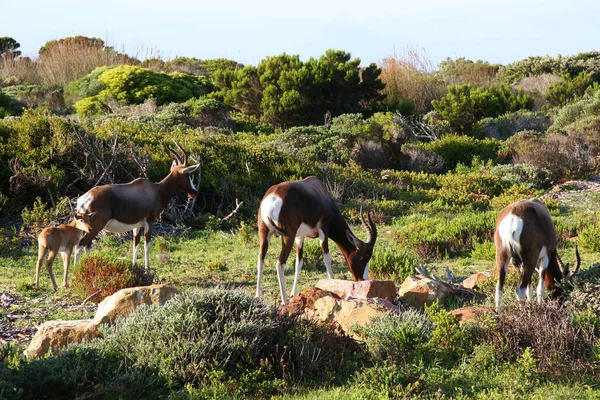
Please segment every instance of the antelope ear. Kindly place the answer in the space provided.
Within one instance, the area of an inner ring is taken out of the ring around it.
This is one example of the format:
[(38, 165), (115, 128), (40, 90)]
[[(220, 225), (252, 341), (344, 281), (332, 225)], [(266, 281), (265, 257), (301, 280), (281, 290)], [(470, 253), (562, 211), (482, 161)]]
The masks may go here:
[(350, 232), (350, 230), (346, 230), (346, 234), (347, 238), (356, 248), (360, 250), (362, 246), (363, 243)]
[(200, 165), (201, 164), (195, 164), (197, 165), (190, 166), (185, 168), (181, 170), (181, 173), (188, 174), (190, 174), (194, 172)]

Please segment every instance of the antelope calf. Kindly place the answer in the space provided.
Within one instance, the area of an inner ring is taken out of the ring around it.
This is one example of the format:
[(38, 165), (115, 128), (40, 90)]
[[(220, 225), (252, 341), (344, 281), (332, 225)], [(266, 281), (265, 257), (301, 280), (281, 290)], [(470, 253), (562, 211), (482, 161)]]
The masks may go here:
[(288, 300), (286, 292), (284, 275), (285, 265), (294, 243), (297, 247), (294, 282), (291, 295), (297, 295), (298, 281), (303, 262), (302, 258), (304, 237), (319, 238), (327, 271), (328, 277), (333, 279), (328, 243), (328, 238), (332, 239), (340, 249), (355, 281), (367, 280), (369, 264), (377, 236), (377, 229), (368, 212), (368, 225), (360, 215), (361, 221), (368, 233), (368, 238), (365, 243), (354, 236), (344, 218), (320, 180), (315, 177), (309, 177), (300, 181), (288, 181), (270, 187), (262, 199), (258, 212), (258, 230), (260, 244), (257, 267), (258, 271), (256, 297), (262, 296), (261, 282), (265, 256), (268, 249), (270, 239), (273, 234), (282, 236), (282, 248), (276, 267), (282, 303), (286, 304)]
[(57, 254), (61, 253), (64, 267), (63, 286), (68, 288), (68, 272), (70, 261), (70, 257), (74, 247), (78, 245), (82, 237), (91, 230), (90, 221), (91, 214), (79, 214), (67, 225), (62, 225), (55, 227), (47, 227), (42, 230), (38, 237), (39, 254), (36, 269), (35, 288), (39, 289), (39, 278), (41, 266), (45, 257), (47, 256), (46, 266), (54, 289), (57, 292), (57, 286), (52, 269), (52, 264)]
[(557, 252), (557, 241), (555, 228), (547, 208), (537, 199), (514, 202), (502, 210), (497, 216), (494, 237), (496, 249), (496, 262), (498, 277), (495, 299), (496, 310), (499, 310), (508, 265), (512, 257), (514, 265), (520, 269), (520, 281), (516, 289), (517, 298), (522, 301), (526, 299), (531, 301), (532, 293), (532, 285), (531, 281), (533, 273), (537, 271), (539, 275), (539, 282), (537, 288), (537, 302), (541, 303), (544, 292), (544, 281), (546, 288), (552, 292), (552, 298), (562, 298), (562, 289), (555, 284), (564, 277), (574, 275), (580, 269), (580, 257), (576, 246), (576, 254), (577, 264), (574, 272), (570, 273), (569, 268), (564, 266)]
[(154, 183), (144, 178), (139, 178), (129, 183), (123, 184), (111, 184), (95, 187), (77, 199), (77, 211), (81, 213), (92, 212), (96, 215), (91, 221), (91, 231), (83, 237), (74, 259), (77, 264), (82, 246), (89, 252), (92, 241), (98, 234), (103, 229), (113, 232), (121, 233), (133, 230), (133, 254), (132, 261), (135, 265), (141, 236), (141, 229), (144, 228), (145, 247), (144, 256), (145, 270), (149, 272), (149, 248), (151, 239), (153, 223), (178, 191), (184, 191), (191, 199), (198, 194), (190, 175), (198, 168), (199, 164), (188, 166), (188, 154), (179, 144), (175, 143), (183, 154), (183, 160), (169, 147), (175, 158), (171, 166), (170, 172), (160, 183)]

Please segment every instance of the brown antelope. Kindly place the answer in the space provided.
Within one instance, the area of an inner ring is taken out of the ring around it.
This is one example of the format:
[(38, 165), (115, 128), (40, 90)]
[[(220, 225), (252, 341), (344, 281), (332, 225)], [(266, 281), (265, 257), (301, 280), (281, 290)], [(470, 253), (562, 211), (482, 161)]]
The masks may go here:
[(36, 269), (35, 288), (39, 289), (39, 278), (41, 266), (45, 257), (47, 256), (46, 266), (50, 276), (54, 290), (57, 291), (57, 286), (52, 269), (52, 264), (57, 254), (61, 253), (64, 267), (63, 286), (68, 288), (68, 272), (70, 261), (70, 257), (74, 247), (78, 245), (82, 237), (91, 230), (90, 220), (91, 214), (79, 214), (67, 225), (62, 225), (55, 227), (45, 227), (38, 236), (39, 254)]
[(547, 209), (537, 198), (513, 203), (501, 210), (496, 220), (496, 227), (494, 237), (496, 249), (496, 261), (498, 276), (495, 299), (496, 310), (499, 310), (505, 278), (509, 262), (512, 257), (513, 263), (520, 269), (521, 277), (515, 292), (519, 301), (531, 300), (532, 294), (532, 285), (531, 281), (533, 273), (537, 271), (539, 275), (539, 282), (537, 288), (537, 302), (541, 303), (544, 292), (544, 282), (547, 289), (552, 291), (552, 298), (558, 299), (562, 297), (562, 289), (555, 284), (564, 278), (576, 274), (580, 267), (580, 258), (577, 246), (575, 247), (577, 263), (574, 272), (569, 272), (568, 266), (564, 266), (557, 252), (557, 243), (555, 227)]
[(355, 281), (367, 280), (369, 263), (377, 236), (377, 229), (368, 212), (369, 225), (360, 217), (363, 225), (368, 233), (367, 242), (363, 242), (354, 236), (332, 198), (323, 185), (316, 177), (309, 177), (300, 181), (288, 181), (270, 187), (262, 199), (258, 212), (258, 228), (260, 244), (257, 267), (258, 271), (256, 297), (262, 294), (261, 283), (265, 257), (271, 236), (274, 234), (282, 236), (282, 248), (276, 267), (282, 303), (287, 304), (284, 274), (285, 265), (295, 241), (297, 248), (294, 281), (292, 291), (292, 296), (297, 294), (298, 281), (303, 262), (302, 258), (304, 237), (319, 238), (327, 271), (328, 277), (333, 279), (328, 243), (328, 238), (332, 239), (339, 247)]
[(199, 164), (187, 166), (188, 154), (179, 144), (175, 143), (183, 154), (183, 160), (170, 148), (176, 159), (171, 166), (170, 172), (160, 183), (154, 183), (144, 178), (138, 178), (128, 184), (111, 184), (95, 187), (77, 199), (77, 209), (79, 213), (90, 212), (95, 214), (91, 221), (92, 230), (84, 236), (76, 253), (75, 262), (78, 262), (80, 250), (84, 246), (88, 252), (92, 241), (102, 229), (119, 233), (133, 230), (133, 264), (135, 264), (141, 236), (141, 228), (144, 228), (145, 247), (144, 258), (145, 270), (149, 272), (149, 249), (153, 223), (178, 191), (184, 191), (191, 199), (198, 194), (190, 175), (198, 168)]

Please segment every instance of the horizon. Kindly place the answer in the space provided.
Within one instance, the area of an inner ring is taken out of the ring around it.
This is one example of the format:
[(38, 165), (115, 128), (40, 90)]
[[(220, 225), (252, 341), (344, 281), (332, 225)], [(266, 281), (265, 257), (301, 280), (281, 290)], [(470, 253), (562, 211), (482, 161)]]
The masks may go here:
[[(106, 44), (137, 58), (159, 57), (168, 60), (178, 57), (191, 57), (199, 59), (227, 58), (246, 65), (256, 65), (266, 57), (282, 54), (298, 55), (302, 61), (322, 56), (328, 49), (342, 50), (361, 60), (361, 66), (379, 62), (388, 57), (416, 52), (434, 67), (447, 58), (459, 58), (505, 65), (533, 56), (566, 56), (600, 49), (595, 38), (600, 37), (600, 26), (594, 16), (600, 14), (600, 2), (585, 0), (579, 2), (576, 8), (561, 1), (515, 0), (482, 4), (476, 0), (460, 0), (450, 4), (441, 0), (426, 0), (416, 4), (401, 5), (391, 0), (381, 0), (376, 7), (365, 8), (362, 2), (351, 0), (344, 3), (307, 0), (297, 5), (282, 5), (272, 0), (263, 0), (252, 4), (236, 1), (225, 4), (203, 4), (185, 0), (173, 0), (167, 8), (157, 0), (105, 1), (100, 8), (95, 4), (82, 4), (73, 0), (59, 0), (53, 3), (35, 4), (36, 12), (32, 14), (30, 0), (2, 7), (8, 16), (28, 15), (27, 25), (21, 18), (5, 18), (0, 36), (10, 36), (21, 44), (22, 55), (36, 58), (40, 47), (49, 41), (78, 35), (103, 39)], [(44, 26), (38, 30), (30, 26)]]

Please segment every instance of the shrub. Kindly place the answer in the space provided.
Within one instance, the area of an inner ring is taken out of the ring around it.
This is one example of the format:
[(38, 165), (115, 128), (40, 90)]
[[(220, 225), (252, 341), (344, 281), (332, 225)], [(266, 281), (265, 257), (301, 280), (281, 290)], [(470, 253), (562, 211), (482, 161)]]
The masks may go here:
[(123, 260), (119, 260), (111, 256), (103, 255), (93, 255), (86, 257), (82, 257), (80, 263), (75, 269), (73, 274), (72, 287), (73, 291), (83, 298), (85, 298), (99, 291), (91, 300), (95, 302), (100, 302), (103, 298), (112, 294), (122, 289), (130, 287), (151, 285), (153, 279), (152, 275), (146, 274), (142, 267), (138, 267), (132, 266), (130, 262)]
[(283, 379), (330, 381), (343, 375), (347, 364), (359, 353), (356, 345), (346, 338), (335, 335), (326, 329), (317, 327), (307, 322), (278, 318), (277, 310), (251, 295), (240, 291), (213, 290), (187, 292), (175, 297), (163, 305), (142, 306), (133, 311), (128, 318), (103, 331), (105, 338), (103, 346), (107, 351), (115, 351), (130, 360), (138, 368), (153, 371), (175, 388), (186, 386), (194, 388), (205, 388), (226, 386), (229, 394), (246, 397), (263, 397), (275, 394), (285, 387), (286, 383)]
[(502, 164), (493, 166), (490, 172), (498, 177), (503, 182), (510, 186), (522, 185), (528, 189), (549, 189), (553, 183), (552, 179), (553, 175), (550, 170), (532, 165), (528, 164)]
[(485, 241), (481, 242), (477, 242), (473, 243), (473, 248), (470, 253), (470, 257), (475, 260), (495, 261), (495, 257), (496, 253), (495, 245), (493, 241)]
[(526, 130), (541, 132), (545, 132), (549, 127), (551, 122), (549, 117), (545, 114), (541, 112), (522, 111), (502, 115), (495, 118), (486, 118), (479, 121), (473, 129), (475, 136), (492, 138), (496, 139), (505, 140), (517, 133), (521, 131)]
[(545, 169), (551, 172), (551, 181), (560, 178), (584, 178), (598, 169), (595, 155), (600, 154), (600, 148), (596, 143), (577, 132), (564, 134), (552, 131), (544, 135), (537, 132), (523, 131), (506, 141), (499, 153), (501, 157), (509, 160), (516, 164), (529, 164), (539, 168)]
[[(103, 85), (103, 89), (93, 96), (83, 98), (75, 103), (74, 107), (80, 115), (94, 114), (104, 107), (107, 99), (111, 98), (119, 102), (127, 104), (139, 104), (150, 98), (155, 98), (158, 105), (170, 102), (183, 102), (191, 98), (202, 96), (210, 92), (212, 87), (207, 78), (176, 72), (168, 74), (155, 72), (144, 68), (126, 65), (122, 65), (114, 68), (109, 68), (98, 74), (99, 71), (95, 71), (88, 77), (82, 78), (80, 84), (74, 83), (74, 93), (79, 89), (89, 93), (96, 91)], [(99, 84), (92, 85), (93, 77), (96, 73)]]
[(12, 98), (8, 95), (4, 93), (0, 87), (0, 119), (4, 118), (4, 117), (17, 115), (19, 113), (19, 109)]
[(376, 277), (388, 279), (401, 283), (409, 276), (415, 274), (415, 267), (419, 266), (422, 262), (412, 254), (400, 247), (396, 246), (397, 247), (388, 247), (374, 252), (370, 264), (370, 270)]
[(124, 363), (121, 356), (113, 352), (107, 352), (95, 345), (74, 345), (49, 358), (21, 361), (17, 368), (8, 370), (0, 384), (0, 397), (5, 398), (24, 399), (67, 399), (90, 398), (150, 398), (168, 394), (164, 382), (153, 377), (149, 373), (129, 364)]
[(562, 107), (570, 103), (583, 96), (592, 83), (591, 76), (585, 71), (583, 71), (574, 78), (573, 78), (568, 74), (563, 75), (560, 81), (554, 83), (548, 86), (545, 96), (550, 106), (555, 107)]
[(439, 71), (443, 79), (447, 84), (452, 85), (470, 83), (476, 86), (487, 86), (491, 83), (498, 71), (500, 66), (491, 64), (480, 60), (476, 61), (469, 60), (463, 57), (455, 59), (447, 58), (440, 63), (439, 67)]
[(437, 140), (419, 145), (424, 148), (432, 151), (440, 155), (444, 161), (444, 170), (447, 171), (454, 169), (460, 163), (464, 165), (471, 165), (474, 157), (476, 156), (481, 160), (495, 160), (501, 145), (501, 142), (495, 139), (484, 139), (480, 140), (471, 137), (453, 134), (448, 134)]
[(596, 91), (592, 96), (580, 100), (567, 105), (560, 109), (554, 118), (553, 125), (548, 129), (553, 130), (560, 130), (582, 118), (592, 116), (600, 115), (600, 91)]
[(386, 361), (401, 362), (407, 362), (418, 357), (424, 351), (423, 347), (431, 338), (433, 329), (433, 325), (427, 314), (422, 311), (414, 309), (410, 309), (400, 314), (390, 313), (382, 314), (372, 319), (370, 323), (357, 331), (363, 339), (369, 354), (376, 362)]
[(530, 95), (521, 90), (514, 93), (509, 85), (492, 85), (487, 88), (479, 87), (474, 87), (469, 84), (449, 86), (448, 93), (442, 99), (432, 101), (433, 108), (445, 119), (450, 122), (451, 126), (460, 133), (466, 134), (470, 134), (475, 123), (480, 120), (487, 117), (496, 117), (503, 114), (533, 107), (534, 101)]
[(495, 335), (491, 338), (500, 354), (507, 360), (514, 360), (521, 356), (527, 349), (531, 350), (532, 355), (542, 371), (554, 373), (560, 375), (561, 371), (567, 369), (572, 369), (574, 365), (579, 365), (589, 357), (597, 339), (593, 333), (593, 327), (578, 330), (572, 323), (573, 309), (569, 307), (564, 307), (554, 301), (550, 301), (540, 304), (533, 302), (527, 302), (512, 306), (503, 307), (498, 316), (498, 323), (499, 335)]
[(579, 238), (582, 244), (588, 249), (592, 251), (596, 252), (600, 251), (600, 222), (596, 221), (590, 224), (586, 224), (580, 232), (579, 234)]
[(404, 163), (404, 169), (411, 171), (418, 172), (437, 173), (442, 171), (444, 166), (444, 160), (441, 155), (430, 149), (411, 143), (407, 143), (402, 146), (402, 152), (406, 159)]

